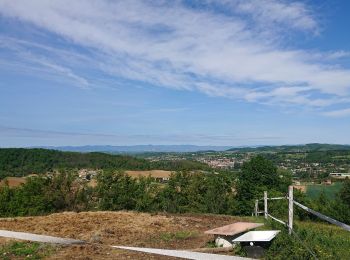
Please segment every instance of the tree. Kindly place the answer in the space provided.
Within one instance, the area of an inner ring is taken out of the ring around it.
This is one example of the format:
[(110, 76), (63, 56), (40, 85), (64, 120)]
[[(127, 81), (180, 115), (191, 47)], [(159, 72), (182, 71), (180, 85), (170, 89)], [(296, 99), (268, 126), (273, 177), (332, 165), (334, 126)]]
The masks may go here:
[(139, 192), (136, 180), (127, 175), (123, 172), (106, 171), (101, 173), (97, 176), (98, 185), (97, 186), (97, 193), (99, 197), (100, 201), (99, 206), (102, 210), (123, 210), (121, 209), (131, 210), (135, 209), (136, 205), (136, 201), (137, 193)]
[(237, 213), (246, 215), (251, 213), (253, 209), (254, 205), (254, 200), (257, 199), (262, 198), (264, 190), (271, 192), (275, 191), (279, 192), (286, 193), (286, 186), (291, 185), (291, 180), (287, 178), (280, 177), (277, 171), (277, 167), (270, 161), (259, 155), (244, 163), (241, 171), (238, 177), (237, 188), (237, 196), (238, 202)]
[(348, 178), (346, 178), (345, 182), (344, 180), (343, 186), (341, 190), (339, 195), (342, 202), (348, 206), (350, 207), (350, 179)]

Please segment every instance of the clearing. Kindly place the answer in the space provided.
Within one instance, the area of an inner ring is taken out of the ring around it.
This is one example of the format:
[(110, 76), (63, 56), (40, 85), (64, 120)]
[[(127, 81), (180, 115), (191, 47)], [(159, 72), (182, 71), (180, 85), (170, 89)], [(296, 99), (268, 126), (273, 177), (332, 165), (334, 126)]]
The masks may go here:
[(150, 176), (154, 178), (169, 178), (172, 172), (170, 171), (162, 170), (158, 170), (140, 171), (132, 171), (129, 170), (125, 171), (125, 173), (130, 176), (136, 178), (142, 177), (146, 177)]
[[(53, 214), (48, 216), (28, 217), (6, 218), (0, 219), (0, 229), (25, 232), (84, 240), (92, 243), (84, 245), (64, 246), (54, 246), (52, 253), (44, 259), (177, 259), (170, 257), (162, 257), (160, 256), (114, 249), (107, 246), (114, 245), (145, 247), (172, 249), (190, 249), (206, 247), (207, 243), (213, 239), (212, 235), (204, 234), (204, 231), (218, 226), (225, 225), (238, 221), (247, 220), (247, 218), (243, 218), (220, 215), (203, 215), (185, 214), (179, 215), (142, 213), (121, 211), (119, 212), (86, 212), (76, 213), (70, 212)], [(0, 238), (0, 247), (10, 243), (10, 239)]]
[(0, 187), (5, 185), (6, 181), (8, 183), (9, 187), (17, 187), (25, 183), (26, 181), (26, 177), (6, 177), (4, 180), (0, 181)]

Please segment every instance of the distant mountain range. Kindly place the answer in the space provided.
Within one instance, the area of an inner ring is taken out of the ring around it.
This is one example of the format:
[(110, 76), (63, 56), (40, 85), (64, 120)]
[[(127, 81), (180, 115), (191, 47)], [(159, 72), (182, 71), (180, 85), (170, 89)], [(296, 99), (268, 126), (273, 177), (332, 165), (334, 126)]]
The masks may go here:
[(235, 148), (231, 148), (227, 150), (229, 151), (246, 152), (308, 152), (325, 151), (346, 150), (350, 150), (350, 145), (331, 144), (309, 143), (311, 144), (292, 145), (270, 146), (251, 147)]
[(157, 152), (179, 152), (183, 153), (188, 152), (220, 151), (254, 152), (300, 152), (321, 151), (344, 150), (350, 150), (350, 145), (328, 144), (311, 143), (311, 144), (292, 145), (270, 146), (242, 147), (238, 147), (232, 148), (232, 146), (208, 146), (186, 145), (144, 145), (122, 146), (97, 145), (79, 146), (47, 146), (35, 147), (37, 148), (41, 148), (58, 150), (62, 151), (85, 152), (97, 152), (116, 153), (114, 154), (123, 153), (134, 153)]
[(188, 152), (209, 151), (207, 150), (214, 151), (224, 151), (229, 149), (233, 146), (207, 146), (185, 145), (144, 145), (122, 146), (89, 145), (87, 146), (58, 146), (60, 147), (52, 146), (47, 146), (35, 147), (38, 148), (53, 149), (63, 151), (86, 152), (96, 152), (119, 153), (134, 153), (155, 152)]

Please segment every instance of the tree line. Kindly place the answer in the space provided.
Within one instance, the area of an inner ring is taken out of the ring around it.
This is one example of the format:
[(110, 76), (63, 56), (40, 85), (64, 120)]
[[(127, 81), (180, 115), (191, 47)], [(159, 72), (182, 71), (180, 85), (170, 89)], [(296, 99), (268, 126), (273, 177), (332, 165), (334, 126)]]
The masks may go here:
[(78, 169), (82, 168), (101, 169), (143, 170), (159, 169), (164, 170), (178, 170), (182, 171), (187, 170), (208, 170), (209, 168), (206, 164), (194, 161), (187, 160), (151, 162), (147, 160), (125, 155), (114, 155), (96, 152), (90, 153), (64, 152), (55, 150), (41, 149), (7, 148), (0, 149), (0, 180), (8, 176), (12, 176), (19, 177), (34, 173), (39, 174), (50, 172), (55, 170), (62, 171), (68, 169)]
[[(292, 179), (288, 171), (279, 171), (274, 164), (263, 157), (258, 156), (243, 164), (242, 170), (237, 174), (228, 171), (219, 173), (208, 172), (178, 171), (172, 174), (168, 183), (164, 184), (157, 183), (152, 177), (145, 177), (136, 179), (129, 176), (122, 171), (108, 169), (100, 172), (97, 176), (97, 187), (90, 187), (84, 182), (77, 178), (77, 173), (71, 170), (67, 170), (60, 173), (47, 176), (30, 177), (27, 182), (19, 187), (13, 188), (6, 186), (0, 188), (0, 217), (17, 216), (40, 215), (64, 211), (114, 210), (131, 210), (149, 212), (159, 212), (182, 213), (188, 212), (239, 215), (251, 215), (254, 207), (254, 201), (263, 197), (263, 191), (267, 190), (270, 196), (285, 196)], [(301, 192), (295, 190), (295, 199), (301, 203), (327, 215), (346, 223), (350, 224), (350, 183), (348, 179), (334, 201), (332, 201), (321, 195), (318, 200), (310, 200)], [(273, 215), (283, 218), (287, 217), (287, 201), (274, 201), (269, 204), (269, 212)], [(304, 211), (296, 209), (296, 218), (318, 220)]]

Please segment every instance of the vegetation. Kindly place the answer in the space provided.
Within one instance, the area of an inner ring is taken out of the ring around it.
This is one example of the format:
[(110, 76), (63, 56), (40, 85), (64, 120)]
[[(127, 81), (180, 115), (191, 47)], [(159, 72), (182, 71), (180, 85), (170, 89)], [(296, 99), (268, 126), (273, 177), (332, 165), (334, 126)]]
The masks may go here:
[[(0, 216), (15, 216), (38, 215), (64, 211), (83, 211), (95, 209), (108, 210), (132, 210), (154, 212), (158, 211), (174, 213), (182, 213), (187, 212), (202, 213), (248, 215), (252, 213), (255, 200), (262, 198), (263, 190), (268, 190), (270, 196), (285, 196), (287, 188), (291, 183), (291, 177), (288, 171), (280, 171), (269, 161), (263, 157), (258, 156), (243, 165), (242, 170), (237, 176), (228, 171), (219, 173), (199, 173), (184, 171), (179, 171), (172, 174), (167, 184), (159, 184), (151, 177), (136, 179), (129, 176), (122, 171), (104, 170), (97, 177), (97, 186), (93, 188), (77, 178), (77, 173), (72, 170), (46, 176), (30, 177), (25, 184), (15, 188), (5, 186), (0, 188)], [(299, 191), (295, 191), (295, 197), (297, 201), (327, 215), (346, 223), (350, 223), (350, 185), (348, 180), (334, 199), (330, 199), (323, 193), (316, 199), (312, 200)], [(275, 216), (285, 218), (287, 202), (283, 200), (270, 203), (269, 211)], [(300, 210), (295, 210), (299, 219), (316, 219)]]
[(117, 210), (124, 209), (144, 211), (164, 211), (174, 213), (192, 212), (224, 214), (225, 213), (232, 213), (233, 207), (234, 194), (232, 188), (233, 184), (233, 180), (222, 174), (207, 174), (183, 172), (178, 172), (172, 175), (167, 185), (163, 186), (158, 185), (152, 182), (152, 178), (144, 178), (136, 180), (121, 172), (106, 171), (98, 176), (98, 181), (97, 192), (100, 199), (99, 207), (104, 210)]
[(340, 191), (343, 185), (343, 182), (336, 182), (330, 185), (312, 184), (308, 184), (306, 187), (306, 195), (311, 198), (313, 199), (317, 199), (321, 194), (321, 193), (325, 193), (324, 194), (327, 198), (334, 199), (336, 196)]
[(272, 229), (282, 229), (282, 232), (273, 241), (271, 246), (267, 252), (266, 259), (314, 259), (313, 253), (318, 259), (350, 259), (350, 243), (348, 231), (343, 230), (333, 225), (324, 224), (312, 222), (296, 222), (294, 227), (297, 237), (294, 235), (288, 235), (288, 231), (279, 224), (275, 222), (271, 222), (266, 226)]
[(40, 215), (67, 210), (73, 210), (77, 211), (90, 209), (91, 201), (92, 189), (83, 184), (78, 184), (74, 174), (69, 172), (65, 172), (49, 178), (45, 177), (29, 177), (27, 182), (19, 187), (15, 188), (11, 188), (7, 186), (0, 187), (0, 217), (15, 216)]
[(261, 156), (257, 156), (250, 161), (244, 164), (240, 173), (238, 177), (237, 190), (237, 197), (239, 204), (238, 213), (245, 215), (249, 215), (251, 213), (254, 206), (254, 201), (262, 197), (263, 192), (268, 190), (270, 194), (284, 194), (288, 188), (289, 185), (291, 185), (291, 175), (286, 171), (277, 171), (277, 167), (273, 165), (271, 161), (268, 160)]
[(207, 170), (210, 168), (205, 164), (189, 160), (168, 161), (152, 162), (142, 159), (124, 155), (114, 155), (94, 152), (90, 153), (64, 152), (54, 150), (38, 149), (6, 148), (8, 149), (0, 149), (0, 180), (8, 176), (23, 176), (34, 173), (39, 174), (50, 172), (56, 170), (60, 171), (68, 169), (78, 169), (82, 168), (99, 169), (143, 170), (160, 169), (165, 170)]
[[(122, 167), (115, 169), (106, 168), (97, 175), (97, 187), (88, 187), (86, 183), (77, 178), (77, 170), (62, 170), (60, 174), (41, 175), (34, 177), (29, 177), (27, 182), (19, 187), (11, 188), (7, 186), (0, 187), (0, 217), (16, 216), (39, 215), (63, 211), (110, 210), (131, 210), (153, 212), (159, 212), (182, 213), (186, 212), (243, 215), (250, 215), (253, 209), (254, 201), (262, 197), (263, 191), (267, 190), (270, 196), (284, 196), (291, 181), (291, 174), (287, 171), (278, 169), (273, 163), (262, 156), (253, 157), (250, 161), (244, 163), (241, 170), (238, 174), (234, 174), (230, 171), (215, 172), (197, 172), (186, 170), (174, 172), (166, 184), (157, 183), (152, 177), (136, 179), (125, 174), (123, 167), (138, 167), (142, 165), (149, 167), (153, 167), (149, 162), (144, 163), (142, 159), (127, 159), (123, 157), (109, 155), (112, 163), (119, 163)], [(299, 238), (304, 243), (321, 259), (346, 259), (350, 257), (345, 249), (349, 247), (348, 233), (330, 225), (325, 224), (314, 216), (296, 207), (295, 212), (297, 239), (288, 235), (283, 231), (272, 244), (267, 255), (266, 259), (312, 259), (311, 253), (300, 244)], [(297, 201), (312, 208), (317, 211), (350, 225), (350, 180), (346, 180), (332, 199), (323, 192), (315, 199), (311, 199), (299, 191), (295, 190), (294, 196)], [(35, 244), (18, 244), (0, 249), (11, 257), (27, 250), (34, 252), (27, 254), (37, 258)], [(269, 202), (269, 212), (273, 215), (286, 221), (287, 215), (287, 200)], [(190, 232), (163, 233), (159, 239), (168, 240), (182, 240), (197, 235)], [(50, 165), (67, 166), (75, 155), (69, 156), (65, 153), (59, 155), (57, 160)], [(86, 154), (89, 160), (84, 157), (77, 165), (81, 165), (93, 158), (92, 162), (100, 157), (102, 161), (106, 158), (99, 154)], [(195, 164), (187, 163), (175, 167), (191, 168)], [(279, 224), (270, 223), (271, 227), (280, 229)], [(22, 154), (19, 158), (26, 162), (21, 151), (17, 155)], [(21, 168), (13, 165), (12, 170)], [(57, 151), (49, 151), (48, 153), (56, 154)], [(59, 156), (68, 156), (66, 160)], [(9, 156), (2, 156), (8, 160)], [(157, 167), (162, 163), (158, 162)]]
[(22, 242), (12, 242), (14, 243), (6, 244), (0, 247), (0, 255), (1, 259), (6, 260), (15, 259), (19, 259), (38, 260), (43, 258), (49, 254), (51, 250), (49, 246), (43, 246), (38, 243)]
[(38, 215), (69, 210), (77, 211), (94, 209), (111, 210), (162, 211), (173, 213), (193, 212), (200, 213), (231, 214), (250, 214), (252, 210), (252, 201), (260, 197), (264, 189), (275, 190), (279, 192), (285, 191), (290, 182), (289, 176), (279, 174), (272, 163), (261, 157), (257, 157), (250, 162), (246, 163), (238, 182), (236, 184), (236, 175), (225, 172), (216, 174), (212, 173), (197, 173), (185, 171), (180, 171), (173, 174), (166, 185), (156, 183), (152, 177), (137, 179), (132, 178), (122, 171), (106, 170), (97, 175), (97, 188), (88, 187), (84, 182), (77, 180), (77, 174), (73, 171), (65, 171), (60, 174), (53, 174), (48, 177), (44, 176), (30, 177), (26, 183), (16, 188), (11, 188), (7, 186), (0, 188), (0, 216), (15, 216)]
[(195, 230), (194, 232), (190, 231), (178, 231), (174, 232), (165, 232), (160, 234), (159, 237), (160, 240), (169, 241), (184, 240), (189, 239), (189, 238), (198, 236), (198, 234)]

